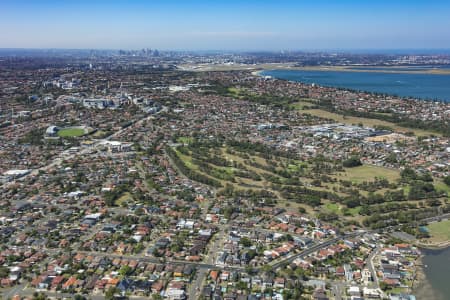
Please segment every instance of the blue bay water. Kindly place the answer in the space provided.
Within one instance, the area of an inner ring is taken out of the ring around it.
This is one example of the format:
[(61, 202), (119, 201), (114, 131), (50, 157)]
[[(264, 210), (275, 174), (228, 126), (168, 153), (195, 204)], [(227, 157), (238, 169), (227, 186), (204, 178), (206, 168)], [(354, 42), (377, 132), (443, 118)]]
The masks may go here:
[(271, 76), (275, 78), (307, 83), (313, 83), (324, 86), (344, 88), (363, 91), (381, 93), (405, 97), (412, 97), (421, 99), (440, 100), (450, 102), (450, 75), (434, 74), (406, 73), (359, 72), (339, 71), (303, 70), (266, 70), (260, 74), (267, 76)]
[(444, 249), (438, 250), (421, 250), (424, 255), (422, 261), (425, 266), (424, 271), (428, 281), (431, 285), (431, 287), (435, 292), (435, 299), (429, 299), (432, 300), (446, 300), (450, 299), (450, 247)]

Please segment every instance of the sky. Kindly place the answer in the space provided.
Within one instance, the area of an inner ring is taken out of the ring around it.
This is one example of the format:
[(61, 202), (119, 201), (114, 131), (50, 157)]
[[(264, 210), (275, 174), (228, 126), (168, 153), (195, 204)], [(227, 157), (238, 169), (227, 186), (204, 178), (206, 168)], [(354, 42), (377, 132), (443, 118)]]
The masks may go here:
[(450, 0), (327, 0), (286, 0), (260, 1), (252, 0), (208, 0), (19, 0), (0, 0), (0, 48), (59, 48), (82, 49), (137, 49), (148, 48), (166, 50), (314, 50), (347, 49), (450, 49)]

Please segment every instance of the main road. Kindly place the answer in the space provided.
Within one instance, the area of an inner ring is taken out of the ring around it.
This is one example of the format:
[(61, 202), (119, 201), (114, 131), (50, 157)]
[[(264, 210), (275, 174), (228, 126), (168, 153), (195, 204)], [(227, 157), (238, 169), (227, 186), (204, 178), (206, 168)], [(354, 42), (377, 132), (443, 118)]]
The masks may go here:
[(373, 279), (376, 288), (379, 288), (379, 282), (377, 274), (374, 265), (374, 261), (373, 263), (374, 258), (377, 254), (379, 250), (378, 246), (377, 248), (372, 251), (369, 255), (367, 259), (367, 265)]
[[(146, 256), (142, 254), (128, 255), (127, 254), (123, 255), (114, 253), (106, 253), (94, 251), (74, 251), (77, 253), (81, 253), (87, 255), (105, 257), (111, 258), (130, 259), (153, 263), (161, 263), (177, 265), (190, 265), (202, 269), (218, 269), (230, 271), (244, 271), (246, 268), (239, 266), (219, 266), (214, 264), (213, 262), (215, 255), (214, 255), (219, 247), (220, 243), (223, 238), (223, 233), (218, 235), (209, 250), (209, 254), (206, 258), (206, 262), (196, 262), (177, 260), (163, 260), (156, 258)], [(305, 257), (321, 249), (329, 246), (344, 238), (351, 236), (353, 237), (362, 234), (358, 233), (359, 234), (354, 234), (336, 237), (325, 241), (321, 243), (315, 244), (294, 255), (288, 256), (270, 265), (275, 269), (292, 262), (296, 259)]]
[(336, 237), (317, 244), (313, 244), (313, 245), (296, 254), (287, 257), (282, 260), (275, 263), (271, 265), (273, 269), (276, 269), (294, 261), (295, 260), (299, 258), (303, 258), (321, 249), (329, 246), (345, 238), (352, 237), (353, 237), (364, 234), (366, 232), (357, 232), (349, 234), (348, 234)]

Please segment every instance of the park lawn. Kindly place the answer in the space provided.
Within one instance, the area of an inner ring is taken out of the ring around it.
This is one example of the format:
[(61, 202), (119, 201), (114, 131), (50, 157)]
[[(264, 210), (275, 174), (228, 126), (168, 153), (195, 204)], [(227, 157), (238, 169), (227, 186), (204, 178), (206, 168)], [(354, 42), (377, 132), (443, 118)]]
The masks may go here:
[(245, 90), (233, 87), (229, 87), (228, 90), (228, 96), (235, 98), (239, 98), (240, 99), (246, 96), (246, 91)]
[(303, 110), (311, 108), (314, 104), (310, 102), (304, 101), (298, 101), (298, 102), (290, 104), (290, 108), (291, 107), (298, 110)]
[(251, 156), (252, 159), (257, 163), (264, 166), (269, 166), (269, 164), (268, 164), (266, 159), (258, 155), (254, 155), (256, 156)]
[(239, 93), (240, 95), (241, 90), (237, 88), (233, 87), (229, 87), (228, 90), (229, 93), (238, 95)]
[(198, 166), (193, 163), (192, 162), (192, 158), (189, 156), (185, 155), (178, 151), (179, 150), (174, 149), (177, 155), (183, 162), (186, 166), (187, 167), (192, 170), (198, 171)]
[(344, 213), (346, 213), (351, 216), (354, 217), (359, 215), (359, 210), (360, 212), (361, 207), (359, 206), (352, 208), (348, 208), (344, 205), (343, 205), (336, 203), (331, 202), (327, 202), (321, 207), (327, 212), (331, 212), (335, 213), (339, 215), (344, 215)]
[[(177, 156), (182, 160), (186, 167), (198, 173), (206, 176), (210, 178), (218, 181), (224, 186), (228, 181), (221, 179), (215, 177), (210, 174), (204, 172), (200, 170), (199, 169), (198, 165), (192, 162), (192, 157), (187, 155), (182, 154), (182, 153), (175, 148), (174, 147), (174, 152), (175, 150)], [(214, 168), (213, 170), (217, 172), (218, 171), (217, 168)]]
[(294, 171), (292, 172), (300, 171), (302, 169), (306, 169), (308, 167), (308, 163), (307, 163), (303, 161), (291, 161), (291, 163), (287, 165), (288, 172), (289, 171)]
[[(199, 170), (199, 168), (196, 164), (192, 162), (192, 157), (181, 153), (181, 152), (176, 149), (174, 149), (177, 155), (183, 162), (188, 168), (202, 174), (215, 179), (222, 183), (225, 186), (226, 183), (231, 183), (235, 188), (239, 188), (238, 184), (225, 180), (216, 177), (212, 175), (215, 172), (221, 172), (226, 174), (232, 176), (234, 172), (233, 173), (234, 168), (230, 167), (213, 167), (211, 170), (211, 175)], [(244, 178), (239, 178), (239, 181), (246, 184), (255, 185), (261, 185), (261, 182), (259, 182)], [(243, 163), (243, 159), (237, 156), (232, 155), (228, 154), (224, 154), (227, 159), (230, 159), (230, 155), (234, 161), (236, 161), (240, 159)]]
[(448, 197), (449, 197), (450, 200), (450, 186), (447, 185), (442, 181), (439, 180), (434, 183), (436, 190), (446, 192)]
[(336, 203), (330, 202), (328, 202), (324, 204), (324, 206), (328, 211), (329, 212), (333, 212), (337, 214), (341, 215), (342, 206)]
[(302, 110), (303, 113), (307, 113), (322, 118), (331, 119), (337, 122), (346, 124), (350, 125), (354, 124), (356, 125), (360, 123), (367, 127), (384, 126), (389, 127), (398, 132), (413, 132), (417, 136), (428, 136), (433, 134), (438, 136), (442, 134), (434, 132), (425, 130), (403, 127), (391, 122), (375, 119), (366, 118), (350, 116), (345, 116), (335, 113), (329, 112), (325, 110), (319, 109), (311, 109), (307, 110)]
[(233, 175), (234, 173), (234, 168), (232, 167), (226, 167), (218, 166), (220, 167), (216, 167), (214, 168), (220, 172), (223, 172), (229, 175)]
[(401, 287), (397, 287), (389, 289), (389, 292), (393, 294), (403, 294), (405, 292), (405, 288)]
[[(255, 171), (259, 174), (258, 171), (260, 172), (264, 172), (269, 173), (266, 171), (264, 171), (260, 169), (249, 165), (245, 163), (245, 159), (237, 155), (227, 153), (225, 149), (227, 148), (222, 148), (222, 154), (221, 156), (228, 160), (230, 160), (234, 161), (238, 163), (242, 163), (246, 168), (251, 169)], [(259, 164), (266, 166), (268, 165), (265, 159), (258, 156), (250, 156), (249, 154), (250, 159), (252, 159)]]
[(265, 188), (265, 181), (256, 181), (252, 179), (248, 178), (245, 178), (237, 177), (236, 182), (237, 183), (233, 183), (229, 182), (231, 184), (237, 189), (249, 189), (256, 188), (260, 189)]
[[(235, 175), (236, 168), (232, 167), (214, 166), (216, 165), (210, 164), (211, 168), (209, 172), (205, 172), (199, 168), (199, 166), (193, 162), (191, 154), (185, 155), (175, 148), (174, 149), (175, 153), (185, 165), (188, 168), (198, 173), (220, 182), (224, 187), (226, 184), (230, 184), (237, 190), (247, 190), (252, 189), (257, 190), (266, 189), (270, 190), (270, 183), (264, 179), (257, 181), (250, 178), (239, 177)], [(245, 169), (252, 171), (258, 174), (258, 175), (269, 174), (275, 175), (259, 168), (248, 165), (244, 162), (246, 160), (238, 156), (226, 153), (224, 146), (221, 150), (221, 157), (243, 164)], [(250, 159), (257, 161), (262, 164), (267, 165), (265, 159), (258, 156), (250, 156)], [(272, 191), (276, 194), (276, 198), (281, 199), (280, 193), (276, 191)]]
[(91, 135), (94, 137), (99, 137), (103, 136), (106, 132), (102, 130), (97, 130), (96, 132)]
[(290, 171), (294, 171), (292, 172), (298, 171), (299, 167), (297, 165), (293, 164), (289, 164), (287, 167), (287, 169)]
[(125, 202), (132, 201), (133, 199), (132, 195), (128, 192), (125, 192), (124, 194), (115, 201), (115, 205), (117, 206), (121, 206), (121, 204)]
[(283, 208), (290, 212), (297, 213), (299, 212), (299, 208), (301, 208), (305, 209), (307, 215), (312, 216), (316, 215), (318, 213), (314, 211), (314, 208), (310, 206), (305, 204), (287, 200), (284, 199), (280, 196), (277, 202), (277, 207)]
[(85, 134), (85, 130), (80, 128), (65, 128), (67, 129), (62, 129), (58, 131), (58, 136), (63, 137), (77, 137), (81, 136)]
[(351, 215), (354, 216), (358, 216), (361, 209), (361, 206), (356, 206), (358, 207), (351, 208), (347, 208), (347, 212)]
[(405, 185), (403, 188), (404, 194), (407, 195), (408, 195), (411, 189), (411, 186), (409, 185)]
[(193, 138), (189, 137), (178, 137), (177, 140), (180, 143), (189, 145), (189, 144), (193, 142)]
[(433, 240), (442, 241), (450, 241), (450, 220), (446, 220), (438, 222), (430, 223), (427, 227), (431, 236)]
[(360, 183), (364, 181), (373, 181), (376, 177), (380, 178), (384, 178), (391, 182), (392, 182), (400, 178), (400, 174), (399, 171), (377, 166), (367, 165), (364, 165), (356, 167), (350, 168), (345, 168), (345, 173), (341, 173), (337, 176), (339, 179), (346, 180), (357, 183)]

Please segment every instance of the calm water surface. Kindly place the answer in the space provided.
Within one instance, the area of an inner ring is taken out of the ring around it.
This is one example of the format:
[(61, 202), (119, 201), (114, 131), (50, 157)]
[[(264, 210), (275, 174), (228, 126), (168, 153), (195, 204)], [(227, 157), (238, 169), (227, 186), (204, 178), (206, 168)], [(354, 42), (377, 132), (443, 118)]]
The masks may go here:
[(435, 74), (395, 73), (367, 72), (327, 71), (293, 70), (269, 70), (262, 72), (262, 75), (268, 75), (276, 78), (307, 83), (313, 83), (324, 86), (337, 87), (372, 92), (382, 93), (406, 97), (413, 97), (423, 99), (442, 100), (450, 103), (450, 75)]
[(435, 300), (450, 300), (450, 247), (442, 250), (422, 250), (422, 253), (425, 255), (422, 260), (425, 266), (424, 271), (428, 282), (417, 293), (418, 297), (422, 292), (424, 297), (419, 297), (418, 300), (424, 299)]

